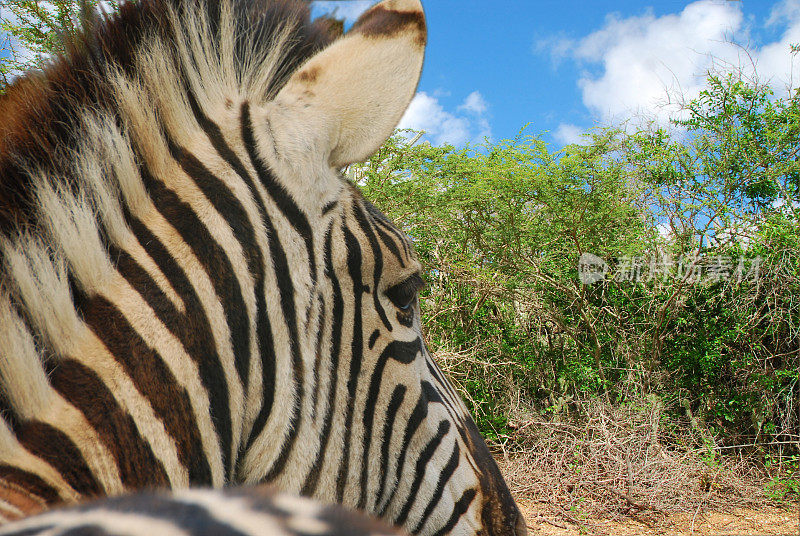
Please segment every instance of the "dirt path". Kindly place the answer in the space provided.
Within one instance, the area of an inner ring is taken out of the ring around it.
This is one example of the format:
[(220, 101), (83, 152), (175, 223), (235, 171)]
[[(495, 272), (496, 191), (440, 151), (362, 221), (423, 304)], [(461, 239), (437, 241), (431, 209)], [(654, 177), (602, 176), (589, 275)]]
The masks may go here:
[(578, 536), (583, 535), (636, 536), (640, 535), (679, 536), (800, 536), (800, 505), (796, 508), (787, 510), (771, 507), (767, 507), (757, 510), (740, 509), (729, 513), (681, 514), (672, 514), (665, 518), (661, 516), (652, 517), (643, 522), (628, 518), (616, 521), (612, 520), (577, 520), (568, 513), (553, 515), (553, 508), (547, 505), (542, 506), (522, 500), (518, 502), (527, 520), (530, 536)]

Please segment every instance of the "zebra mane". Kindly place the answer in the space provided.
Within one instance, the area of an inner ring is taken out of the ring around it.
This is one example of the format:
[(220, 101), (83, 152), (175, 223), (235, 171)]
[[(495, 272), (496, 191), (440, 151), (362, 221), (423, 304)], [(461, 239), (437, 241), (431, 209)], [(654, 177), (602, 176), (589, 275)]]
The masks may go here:
[(118, 118), (119, 111), (111, 85), (113, 77), (119, 74), (136, 81), (146, 64), (148, 45), (156, 40), (160, 46), (155, 53), (172, 52), (166, 61), (175, 66), (175, 83), (193, 91), (201, 100), (221, 96), (226, 88), (250, 99), (267, 100), (275, 95), (304, 61), (342, 34), (342, 22), (323, 17), (311, 22), (308, 4), (299, 0), (130, 0), (121, 5), (119, 12), (111, 15), (94, 14), (84, 21), (82, 32), (65, 43), (65, 53), (49, 60), (42, 68), (27, 73), (13, 82), (0, 101), (0, 236), (13, 236), (21, 230), (36, 225), (34, 210), (36, 190), (32, 175), (37, 173), (58, 178), (62, 187), (72, 190), (81, 189), (72, 163), (82, 140), (82, 118), (87, 109)]

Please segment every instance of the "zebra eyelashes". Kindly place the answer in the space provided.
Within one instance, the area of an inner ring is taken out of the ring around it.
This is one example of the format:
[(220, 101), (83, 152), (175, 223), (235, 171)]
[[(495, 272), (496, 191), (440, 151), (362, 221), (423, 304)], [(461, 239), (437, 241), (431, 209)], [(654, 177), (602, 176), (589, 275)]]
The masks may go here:
[(418, 291), (425, 287), (424, 281), (419, 273), (415, 273), (400, 283), (389, 288), (385, 293), (388, 298), (396, 307), (402, 311), (409, 311), (415, 302), (417, 297)]

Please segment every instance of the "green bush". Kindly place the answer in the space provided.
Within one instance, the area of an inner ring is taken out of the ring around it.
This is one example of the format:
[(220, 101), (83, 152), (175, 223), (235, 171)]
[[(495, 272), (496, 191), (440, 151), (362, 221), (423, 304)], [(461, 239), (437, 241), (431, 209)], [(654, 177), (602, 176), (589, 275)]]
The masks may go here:
[[(630, 133), (617, 129), (596, 129), (582, 146), (573, 145), (553, 154), (541, 139), (521, 133), (517, 138), (466, 149), (429, 146), (406, 132), (393, 137), (367, 164), (352, 166), (347, 172), (374, 202), (412, 236), (429, 278), (423, 301), (424, 324), (430, 345), (464, 394), (484, 434), (499, 441), (512, 436), (511, 410), (521, 405), (542, 413), (568, 414), (578, 400), (599, 395), (616, 404), (655, 394), (674, 415), (702, 429), (703, 441), (728, 445), (752, 443), (790, 445), (800, 437), (800, 237), (797, 215), (800, 192), (796, 147), (798, 99), (775, 99), (766, 88), (730, 76), (709, 78), (709, 87), (689, 108), (690, 115), (675, 136), (660, 129)], [(607, 261), (605, 278), (589, 286), (579, 282), (578, 261), (587, 252)], [(671, 260), (659, 277), (647, 277), (651, 266), (639, 267), (642, 277), (630, 278), (636, 259)], [(696, 280), (684, 269), (694, 262), (702, 271)]]

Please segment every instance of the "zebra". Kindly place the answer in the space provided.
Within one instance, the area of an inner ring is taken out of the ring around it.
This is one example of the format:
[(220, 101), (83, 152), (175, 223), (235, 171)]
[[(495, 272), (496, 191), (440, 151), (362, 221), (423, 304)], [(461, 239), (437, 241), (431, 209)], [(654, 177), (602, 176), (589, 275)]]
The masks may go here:
[(196, 489), (148, 491), (136, 494), (103, 499), (76, 506), (48, 511), (0, 528), (0, 536), (72, 536), (79, 535), (128, 536), (187, 536), (265, 536), (400, 536), (400, 531), (382, 522), (335, 505), (324, 505), (309, 499), (286, 493), (281, 493), (269, 486), (217, 489)]
[(297, 0), (129, 0), (114, 16), (87, 18), (84, 32), (44, 69), (17, 79), (0, 102), (0, 481), (0, 516), (8, 521), (56, 506), (143, 489), (272, 484), (282, 490), (363, 510), (415, 534), (524, 534), (526, 524), (464, 404), (429, 355), (421, 334), (418, 292), (425, 282), (411, 242), (340, 173), (346, 165), (367, 158), (390, 136), (416, 91), (426, 44), (426, 23), (420, 0), (385, 0), (365, 12), (346, 34), (331, 19), (310, 20), (308, 8)]

